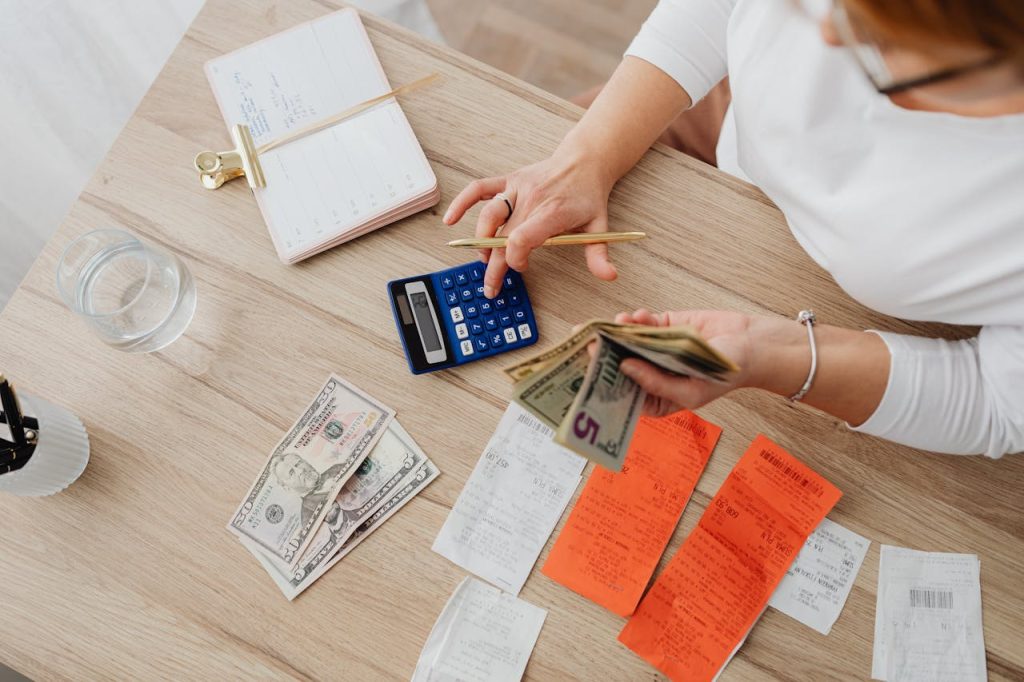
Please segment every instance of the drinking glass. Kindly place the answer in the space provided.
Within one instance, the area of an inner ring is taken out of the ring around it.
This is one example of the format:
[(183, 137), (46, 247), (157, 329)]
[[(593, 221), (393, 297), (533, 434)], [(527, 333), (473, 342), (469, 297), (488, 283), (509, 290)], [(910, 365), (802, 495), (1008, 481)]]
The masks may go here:
[(57, 286), (65, 304), (90, 325), (102, 341), (117, 349), (128, 352), (152, 352), (167, 346), (183, 333), (192, 319), (196, 304), (195, 283), (189, 271), (177, 256), (164, 249), (145, 242), (120, 229), (102, 229), (83, 234), (65, 249), (57, 268)]

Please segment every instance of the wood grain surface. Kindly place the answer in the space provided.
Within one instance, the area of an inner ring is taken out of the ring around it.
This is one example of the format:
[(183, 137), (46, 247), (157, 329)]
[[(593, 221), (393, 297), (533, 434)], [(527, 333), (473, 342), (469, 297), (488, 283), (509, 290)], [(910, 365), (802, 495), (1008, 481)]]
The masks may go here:
[[(404, 100), (403, 106), (438, 176), (443, 194), (441, 205), (295, 266), (280, 265), (247, 185), (237, 181), (213, 193), (201, 188), (190, 161), (199, 149), (226, 148), (228, 137), (201, 69), (205, 60), (335, 9), (335, 3), (210, 0), (0, 319), (0, 367), (24, 389), (64, 405), (80, 416), (90, 432), (93, 456), (83, 476), (64, 493), (40, 500), (0, 496), (0, 661), (37, 679), (408, 679), (429, 629), (463, 573), (429, 548), (504, 409), (510, 391), (497, 360), (415, 378), (408, 372), (384, 291), (386, 280), (457, 265), (467, 254), (444, 247), (446, 240), (470, 235), (472, 219), (452, 230), (438, 218), (446, 203), (471, 179), (505, 172), (548, 155), (580, 114), (578, 107), (367, 15), (370, 36), (393, 85), (439, 70), (444, 81)], [(843, 614), (827, 638), (769, 609), (722, 680), (869, 678), (879, 543), (980, 555), (988, 666), (992, 681), (1024, 678), (1024, 521), (1021, 512), (1024, 458), (957, 458), (918, 452), (849, 431), (838, 421), (764, 393), (738, 392), (700, 411), (725, 430), (662, 562), (672, 556), (749, 442), (763, 432), (832, 481), (845, 493), (831, 518), (874, 541)], [(656, 148), (618, 185), (611, 210), (612, 229), (648, 231), (649, 240), (612, 248), (621, 276), (614, 284), (595, 281), (574, 248), (538, 252), (526, 276), (544, 345), (567, 333), (573, 323), (644, 305), (655, 309), (712, 307), (787, 316), (809, 306), (827, 323), (960, 337), (973, 332), (888, 319), (853, 302), (797, 246), (778, 211), (758, 190), (665, 148)], [(286, 601), (262, 569), (223, 527), (273, 445), (332, 370), (388, 404), (441, 470), (443, 476), (292, 604)], [(53, 282), (61, 249), (81, 232), (120, 225), (181, 255), (199, 281), (196, 317), (184, 337), (159, 353), (128, 356), (104, 346), (61, 305)], [(661, 676), (615, 640), (624, 621), (535, 572), (520, 596), (550, 612), (525, 676), (531, 680), (658, 680)]]

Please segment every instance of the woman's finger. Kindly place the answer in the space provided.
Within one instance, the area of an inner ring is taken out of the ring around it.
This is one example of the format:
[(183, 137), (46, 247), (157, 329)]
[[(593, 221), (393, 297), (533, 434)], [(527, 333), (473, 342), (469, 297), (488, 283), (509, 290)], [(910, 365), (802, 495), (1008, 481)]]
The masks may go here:
[(650, 395), (646, 395), (642, 413), (649, 417), (659, 418), (668, 415), (683, 408), (665, 399)]
[(454, 226), (462, 217), (466, 211), (482, 199), (489, 199), (506, 188), (506, 177), (492, 177), (472, 181), (453, 199), (442, 219), (445, 224)]
[(633, 323), (633, 318), (631, 313), (621, 312), (615, 315), (614, 321), (618, 324), (629, 324)]
[(637, 324), (652, 326), (663, 326), (660, 317), (655, 315), (645, 308), (642, 308), (635, 311), (632, 315), (633, 320)]
[[(505, 201), (491, 196), (485, 203), (478, 216), (475, 232), (476, 238), (487, 238), (495, 236), (511, 217)], [(491, 249), (479, 249), (480, 257), (482, 262), (489, 263)], [(514, 191), (507, 189), (506, 193), (509, 197), (510, 203), (515, 201)]]
[(563, 231), (563, 226), (558, 223), (554, 214), (551, 210), (539, 209), (516, 225), (515, 214), (509, 225), (509, 238), (506, 256), (509, 266), (521, 272), (526, 270), (529, 256), (532, 250), (540, 246), (547, 239)]
[(690, 409), (700, 406), (704, 402), (700, 397), (700, 389), (695, 380), (683, 377), (671, 376), (659, 370), (647, 362), (635, 359), (627, 359), (621, 363), (620, 368), (623, 373), (635, 382), (649, 394), (669, 401), (674, 404)]
[(506, 258), (506, 248), (491, 249), (487, 264), (484, 279), (484, 294), (489, 299), (496, 297), (502, 286), (503, 279), (508, 269)]
[[(584, 249), (586, 261), (589, 269), (595, 276), (602, 280), (611, 281), (617, 278), (617, 270), (610, 261), (608, 253), (608, 247), (606, 243), (585, 245)], [(607, 216), (599, 216), (584, 227), (585, 232), (594, 234), (608, 231)]]
[[(493, 237), (501, 226), (506, 224), (511, 216), (509, 212), (507, 204), (502, 199), (492, 198), (486, 201), (478, 216), (475, 232), (476, 238), (484, 238)], [(510, 201), (514, 201), (514, 197), (510, 194)]]

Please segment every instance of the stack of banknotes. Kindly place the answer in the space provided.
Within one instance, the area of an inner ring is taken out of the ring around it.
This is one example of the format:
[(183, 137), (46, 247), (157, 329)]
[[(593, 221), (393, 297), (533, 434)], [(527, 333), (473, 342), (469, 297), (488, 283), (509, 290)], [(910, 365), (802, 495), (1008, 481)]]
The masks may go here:
[(438, 469), (394, 418), (396, 412), (333, 374), (298, 420), (276, 446), (227, 527), (260, 562), (289, 600), (293, 599), (353, 549), (440, 474)]
[[(513, 399), (555, 431), (556, 442), (613, 471), (620, 471), (646, 397), (644, 390), (619, 370), (620, 361), (628, 358), (640, 358), (672, 374), (720, 382), (739, 369), (730, 360), (716, 351), (690, 326), (658, 327), (591, 320), (555, 347), (536, 354), (504, 371), (515, 382)], [(596, 342), (595, 352), (591, 353), (587, 346)]]

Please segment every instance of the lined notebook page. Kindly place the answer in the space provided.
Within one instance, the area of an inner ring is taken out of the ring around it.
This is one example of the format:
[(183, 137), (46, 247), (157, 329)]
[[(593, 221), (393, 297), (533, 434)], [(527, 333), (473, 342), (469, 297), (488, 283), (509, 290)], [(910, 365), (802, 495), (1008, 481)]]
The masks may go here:
[[(336, 239), (434, 189), (437, 181), (399, 104), (392, 99), (350, 119), (261, 155), (267, 186), (254, 192), (282, 259)], [(249, 125), (257, 147), (391, 90), (357, 12), (348, 8), (294, 28), (208, 62), (206, 72), (228, 128), (238, 122)]]

